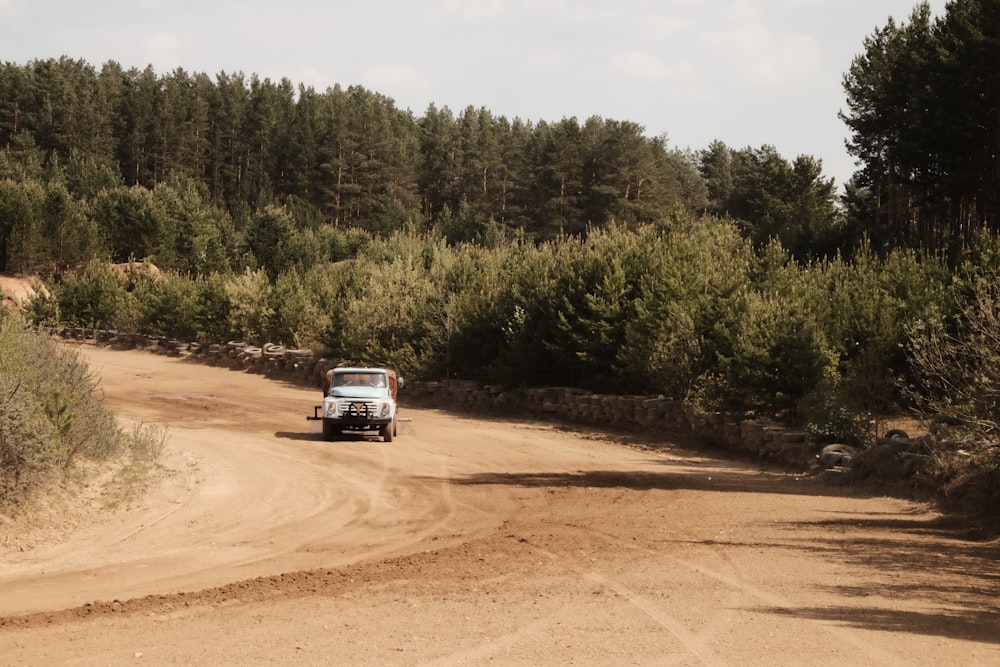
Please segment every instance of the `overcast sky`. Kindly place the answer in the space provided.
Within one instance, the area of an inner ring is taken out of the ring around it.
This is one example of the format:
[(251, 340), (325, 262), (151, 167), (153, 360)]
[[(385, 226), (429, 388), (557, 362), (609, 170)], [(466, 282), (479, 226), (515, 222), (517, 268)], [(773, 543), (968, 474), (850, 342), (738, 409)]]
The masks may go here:
[[(701, 150), (717, 138), (733, 148), (773, 145), (787, 160), (804, 153), (823, 160), (824, 173), (842, 185), (856, 169), (843, 146), (848, 132), (836, 114), (846, 106), (841, 81), (853, 58), (863, 52), (863, 40), (891, 18), (906, 23), (918, 0), (288, 0), (263, 2), (256, 0), (0, 0), (0, 60), (22, 65), (32, 60), (65, 56), (86, 61), (97, 69), (111, 59), (126, 68), (151, 66), (161, 76), (179, 67), (190, 73), (240, 73), (278, 80), (283, 77), (321, 91), (334, 84), (362, 86), (391, 98), (420, 117), (431, 103), (458, 113), (470, 105), (503, 116), (535, 122), (596, 116), (639, 123), (650, 136), (666, 135), (671, 148)], [(934, 17), (943, 14), (945, 0), (929, 2)]]

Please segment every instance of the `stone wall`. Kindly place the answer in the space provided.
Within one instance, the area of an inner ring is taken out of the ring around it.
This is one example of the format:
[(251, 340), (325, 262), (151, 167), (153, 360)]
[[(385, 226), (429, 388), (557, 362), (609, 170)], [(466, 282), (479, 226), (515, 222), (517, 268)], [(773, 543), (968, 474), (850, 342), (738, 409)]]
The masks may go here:
[(467, 381), (452, 380), (445, 382), (408, 382), (400, 398), (415, 405), (501, 415), (517, 415), (649, 434), (655, 437), (680, 437), (697, 444), (708, 444), (746, 455), (806, 468), (814, 466), (821, 448), (809, 442), (805, 431), (786, 427), (772, 421), (725, 413), (699, 413), (690, 404), (672, 398), (635, 395), (598, 394), (578, 389), (560, 387), (513, 389)]
[[(599, 394), (578, 389), (559, 387), (517, 389), (459, 380), (438, 382), (406, 381), (400, 393), (400, 405), (464, 411), (500, 416), (520, 416), (649, 434), (653, 437), (680, 437), (691, 443), (712, 445), (745, 455), (805, 468), (816, 466), (821, 448), (809, 442), (806, 433), (768, 420), (749, 418), (739, 414), (697, 412), (689, 403), (665, 397)], [(274, 345), (258, 347), (235, 341), (224, 344), (201, 344), (156, 337), (99, 330), (60, 328), (40, 330), (63, 338), (192, 358), (206, 364), (259, 374), (320, 389), (322, 377), (326, 370), (338, 364), (339, 360), (315, 356), (311, 351), (288, 349)]]

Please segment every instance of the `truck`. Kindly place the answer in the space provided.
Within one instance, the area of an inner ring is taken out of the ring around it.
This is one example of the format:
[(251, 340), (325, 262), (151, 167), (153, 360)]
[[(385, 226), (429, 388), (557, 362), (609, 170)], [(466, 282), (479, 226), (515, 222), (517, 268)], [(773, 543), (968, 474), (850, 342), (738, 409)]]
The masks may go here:
[(372, 367), (337, 367), (327, 371), (323, 378), (323, 404), (314, 407), (314, 414), (306, 418), (310, 420), (321, 420), (323, 437), (327, 441), (339, 440), (347, 433), (378, 433), (386, 443), (392, 442), (397, 433), (397, 396), (403, 380), (391, 369)]

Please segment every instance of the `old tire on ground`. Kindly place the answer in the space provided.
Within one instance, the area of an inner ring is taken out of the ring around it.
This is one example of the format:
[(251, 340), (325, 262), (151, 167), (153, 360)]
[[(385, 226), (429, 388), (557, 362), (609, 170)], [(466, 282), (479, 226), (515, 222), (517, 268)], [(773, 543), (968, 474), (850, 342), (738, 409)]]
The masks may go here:
[(819, 455), (819, 459), (825, 470), (837, 467), (849, 467), (852, 459), (858, 454), (858, 450), (854, 447), (839, 443), (833, 443), (824, 447)]

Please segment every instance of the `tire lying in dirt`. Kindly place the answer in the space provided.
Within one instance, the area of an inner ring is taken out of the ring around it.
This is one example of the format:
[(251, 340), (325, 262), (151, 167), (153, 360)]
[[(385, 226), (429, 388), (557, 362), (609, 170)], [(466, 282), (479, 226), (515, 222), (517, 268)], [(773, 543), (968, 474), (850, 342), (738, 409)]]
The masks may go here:
[(851, 446), (843, 444), (831, 444), (824, 447), (819, 457), (822, 466), (826, 469), (830, 469), (840, 467), (849, 467), (852, 459), (858, 454), (858, 450)]

